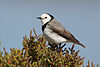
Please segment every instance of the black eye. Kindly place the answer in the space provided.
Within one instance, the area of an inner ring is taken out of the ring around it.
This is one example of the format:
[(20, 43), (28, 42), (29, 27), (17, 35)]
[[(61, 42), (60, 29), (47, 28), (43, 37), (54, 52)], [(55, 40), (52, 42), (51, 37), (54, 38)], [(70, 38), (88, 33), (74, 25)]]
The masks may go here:
[(47, 18), (46, 16), (45, 19)]

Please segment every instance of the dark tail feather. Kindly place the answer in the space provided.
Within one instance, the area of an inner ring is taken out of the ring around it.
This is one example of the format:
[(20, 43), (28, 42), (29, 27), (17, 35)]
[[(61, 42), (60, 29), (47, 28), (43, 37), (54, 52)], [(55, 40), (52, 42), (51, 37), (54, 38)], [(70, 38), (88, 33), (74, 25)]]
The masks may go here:
[(81, 45), (82, 47), (86, 48), (84, 45), (79, 42), (77, 44)]

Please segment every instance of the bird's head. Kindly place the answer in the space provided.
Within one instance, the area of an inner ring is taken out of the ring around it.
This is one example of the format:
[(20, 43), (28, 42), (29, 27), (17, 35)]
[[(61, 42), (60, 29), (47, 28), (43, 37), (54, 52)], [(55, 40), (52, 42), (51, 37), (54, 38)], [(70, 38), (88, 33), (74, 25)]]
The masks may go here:
[(36, 18), (41, 20), (43, 25), (48, 22), (49, 22), (53, 19), (55, 18), (50, 14), (47, 13), (43, 14), (39, 17)]

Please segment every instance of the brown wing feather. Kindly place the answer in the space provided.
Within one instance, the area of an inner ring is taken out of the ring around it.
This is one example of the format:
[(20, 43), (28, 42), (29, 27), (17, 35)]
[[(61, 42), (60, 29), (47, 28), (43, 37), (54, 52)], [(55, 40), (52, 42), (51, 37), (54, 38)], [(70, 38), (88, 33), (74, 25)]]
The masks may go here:
[(48, 25), (51, 30), (52, 28), (52, 31), (65, 38), (71, 41), (76, 43), (79, 42), (70, 32), (63, 27), (60, 23), (56, 22), (55, 23), (55, 19), (51, 21)]

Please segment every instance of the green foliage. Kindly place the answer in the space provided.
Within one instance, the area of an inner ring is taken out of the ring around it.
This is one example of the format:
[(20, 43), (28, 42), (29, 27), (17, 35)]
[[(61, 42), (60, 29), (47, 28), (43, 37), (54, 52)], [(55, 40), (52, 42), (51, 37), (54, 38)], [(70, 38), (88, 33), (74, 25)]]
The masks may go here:
[[(51, 50), (51, 48), (46, 44), (46, 40), (44, 36), (38, 35), (36, 33), (34, 29), (33, 28), (34, 34), (35, 35), (32, 35), (32, 31), (30, 32), (30, 36), (29, 38), (26, 36), (23, 37), (23, 48), (21, 50), (16, 48), (10, 49), (11, 50), (10, 54), (6, 52), (5, 48), (3, 48), (4, 50), (4, 55), (3, 57), (3, 53), (0, 49), (0, 67), (79, 67), (83, 66), (84, 67), (83, 62), (84, 64), (84, 59), (85, 57), (82, 58), (82, 57), (78, 55), (79, 51), (79, 50), (77, 51), (73, 50), (73, 47), (69, 49), (65, 49), (65, 52), (62, 51), (62, 50), (59, 52), (56, 51), (58, 50)], [(88, 63), (87, 67), (90, 67), (89, 62)]]
[(0, 42), (0, 48), (1, 46), (1, 40)]

